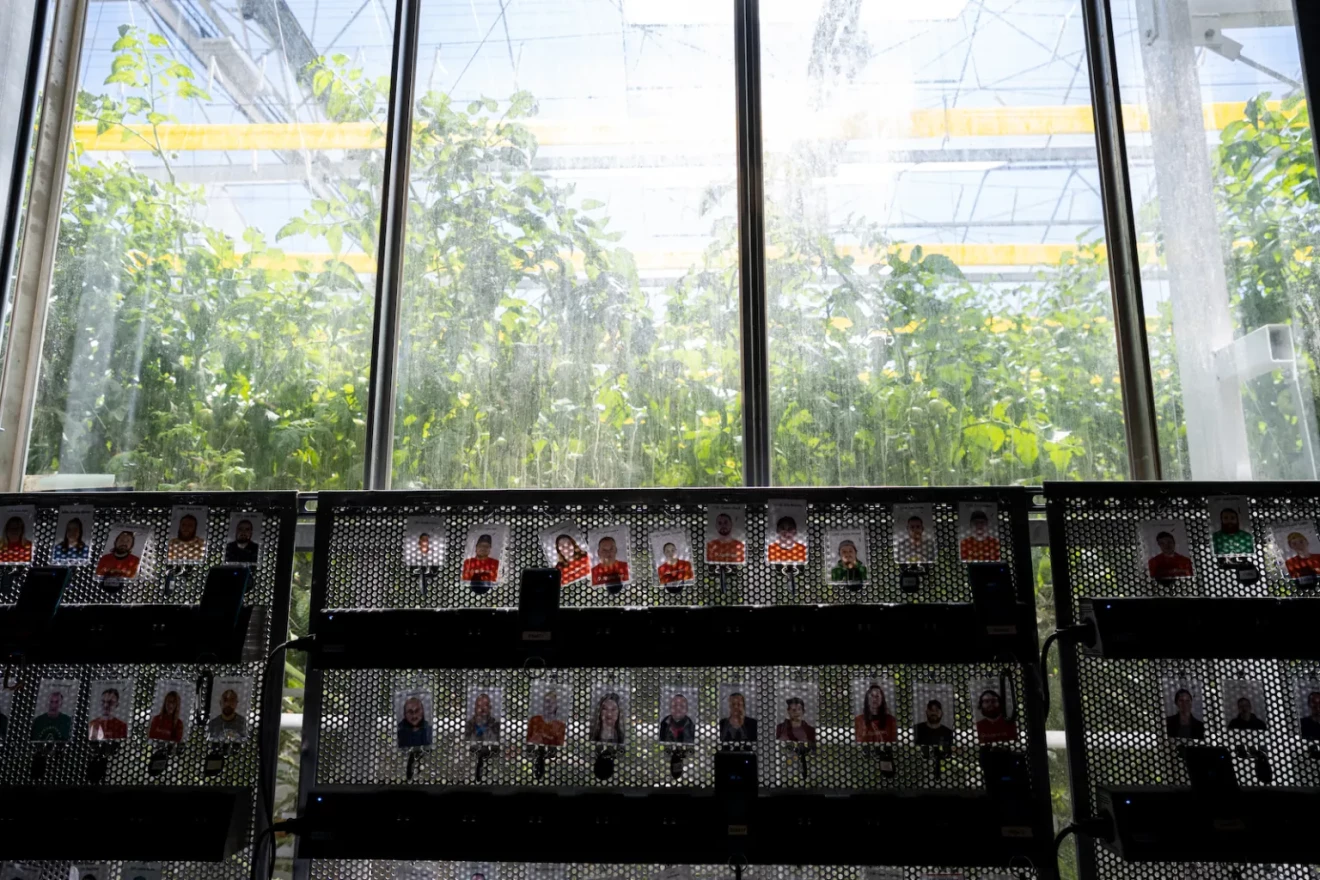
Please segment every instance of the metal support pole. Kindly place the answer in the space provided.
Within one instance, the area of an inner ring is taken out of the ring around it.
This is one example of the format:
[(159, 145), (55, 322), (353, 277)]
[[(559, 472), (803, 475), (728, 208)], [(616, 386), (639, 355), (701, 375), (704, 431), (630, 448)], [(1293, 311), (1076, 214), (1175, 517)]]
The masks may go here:
[[(9, 139), (8, 124), (13, 122), (12, 159), (0, 233), (0, 302), (4, 303), (2, 315), (6, 317), (9, 309), (9, 289), (18, 237), (18, 229), (38, 93), (41, 64), (44, 53), (47, 14), (50, 4), (44, 0), (39, 0), (31, 7), (25, 8), (20, 3), (0, 11), (0, 25), (8, 25), (5, 34), (14, 38), (10, 48), (16, 50), (5, 67), (7, 80), (4, 87), (9, 97), (17, 96), (14, 117), (1, 120), (6, 128), (3, 137)], [(16, 88), (11, 88), (9, 76), (21, 65), (23, 71)], [(18, 48), (26, 45), (25, 53)], [(29, 31), (25, 40), (24, 29)]]
[(58, 235), (62, 193), (69, 160), (69, 148), (76, 103), (79, 68), (88, 0), (57, 0), (46, 74), (42, 90), (42, 109), (34, 148), (28, 207), (24, 218), (22, 243), (17, 258), (17, 274), (11, 298), (9, 338), (0, 375), (0, 480), (0, 489), (14, 493), (22, 488), (47, 312)]
[[(1296, 25), (1302, 69), (1303, 80), (1309, 108), (1317, 106), (1315, 97), (1320, 90), (1320, 6), (1312, 0), (1294, 0), (1294, 20)], [(1316, 152), (1317, 168), (1320, 168), (1320, 139), (1313, 137), (1313, 148)]]
[(1081, 0), (1096, 137), (1099, 178), (1103, 205), (1120, 380), (1131, 477), (1138, 480), (1157, 480), (1162, 478), (1136, 233), (1109, 0)]
[(770, 484), (771, 433), (770, 424), (765, 253), (764, 190), (762, 155), (761, 78), (759, 0), (735, 0), (735, 57), (740, 267), (740, 303), (742, 390), (742, 413), (744, 440), (744, 483), (749, 486), (766, 486)]
[(383, 176), (382, 209), (378, 242), (375, 306), (365, 446), (364, 489), (389, 489), (392, 477), (393, 427), (395, 404), (395, 380), (404, 266), (414, 89), (421, 0), (396, 0), (395, 30)]
[(1204, 100), (1198, 76), (1197, 44), (1188, 0), (1137, 0), (1142, 64), (1164, 258), (1167, 264), (1175, 344), (1191, 478), (1199, 480), (1249, 480), (1252, 474), (1240, 383), (1219, 381), (1214, 352), (1233, 343), (1234, 329), (1218, 215), (1214, 200), (1210, 154), (1203, 113)]

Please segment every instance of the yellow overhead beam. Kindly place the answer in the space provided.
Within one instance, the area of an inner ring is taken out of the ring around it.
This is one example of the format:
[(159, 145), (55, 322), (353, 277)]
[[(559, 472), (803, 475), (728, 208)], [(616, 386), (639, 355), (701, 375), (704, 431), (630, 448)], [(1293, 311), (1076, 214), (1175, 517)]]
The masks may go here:
[[(766, 120), (766, 139), (770, 142), (795, 140), (813, 132), (830, 139), (851, 140), (913, 138), (1007, 137), (1092, 134), (1092, 109), (1086, 105), (1067, 106), (924, 109), (889, 116), (868, 112)], [(158, 126), (116, 126), (98, 134), (96, 123), (77, 123), (73, 136), (83, 151), (143, 151), (159, 148), (168, 152), (247, 150), (313, 151), (384, 148), (384, 129), (374, 123), (290, 123), (212, 124), (175, 123)], [(631, 120), (561, 120), (533, 118), (525, 122), (542, 147), (671, 144), (701, 140), (715, 147), (732, 149), (732, 119), (726, 138), (711, 137), (681, 120), (662, 118)], [(1244, 116), (1243, 102), (1204, 104), (1203, 113), (1206, 130), (1217, 131)], [(1145, 106), (1124, 105), (1124, 120), (1128, 133), (1150, 131), (1150, 118)], [(1267, 107), (1277, 111), (1280, 103), (1272, 101)]]
[[(1068, 254), (1077, 253), (1076, 246), (1044, 244), (919, 244), (925, 254), (939, 254), (947, 257), (960, 267), (1042, 267), (1056, 265)], [(282, 252), (277, 255), (258, 254), (252, 258), (252, 264), (260, 269), (318, 271), (338, 259), (360, 275), (372, 273), (377, 269), (374, 254), (348, 253), (336, 257), (328, 253)], [(696, 250), (633, 251), (633, 255), (639, 272), (682, 272), (701, 265), (705, 252)], [(841, 246), (838, 253), (854, 258), (856, 266), (864, 268), (882, 261), (876, 252), (849, 246)], [(896, 247), (906, 259), (917, 244), (906, 244)], [(1149, 260), (1156, 255), (1152, 245), (1143, 245), (1142, 257)], [(582, 254), (574, 253), (570, 260), (577, 269), (582, 269)], [(780, 258), (782, 251), (772, 247), (766, 254), (771, 259)]]

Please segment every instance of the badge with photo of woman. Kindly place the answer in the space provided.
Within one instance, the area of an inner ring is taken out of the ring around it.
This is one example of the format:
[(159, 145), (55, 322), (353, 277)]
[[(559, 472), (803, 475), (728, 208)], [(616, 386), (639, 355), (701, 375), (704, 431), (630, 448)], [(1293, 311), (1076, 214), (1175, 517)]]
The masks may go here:
[(860, 528), (831, 528), (825, 532), (825, 552), (822, 559), (828, 582), (856, 587), (861, 587), (870, 581), (868, 548), (865, 530)]
[(394, 690), (392, 698), (394, 743), (398, 749), (403, 750), (431, 748), (434, 744), (434, 693), (428, 688), (410, 686)]
[(865, 678), (857, 678), (852, 680), (852, 703), (854, 711), (854, 742), (861, 744), (882, 743), (893, 743), (897, 741), (899, 721), (895, 713), (896, 695), (893, 679), (886, 676), (873, 676)]
[(734, 744), (750, 744), (758, 741), (758, 720), (757, 685), (753, 680), (738, 682), (728, 682), (719, 684), (717, 690), (719, 701), (719, 738), (721, 743)]
[(539, 539), (548, 565), (558, 569), (561, 575), (561, 588), (591, 578), (591, 560), (587, 548), (587, 539), (578, 525), (571, 520), (563, 520), (539, 533)]
[(989, 744), (1016, 740), (1019, 734), (1016, 718), (1016, 707), (1013, 694), (1005, 688), (1006, 682), (999, 677), (989, 678), (975, 678), (969, 684), (969, 694), (973, 711), (973, 724), (979, 744)]
[(1223, 700), (1223, 713), (1226, 729), (1236, 731), (1265, 731), (1268, 726), (1268, 710), (1263, 682), (1252, 679), (1234, 678), (1224, 680), (1220, 689)]
[(996, 562), (1001, 560), (1001, 544), (999, 535), (998, 514), (997, 504), (990, 502), (962, 502), (958, 504), (959, 542), (959, 557), (961, 562)]
[(181, 679), (160, 679), (155, 684), (148, 735), (149, 740), (178, 744), (186, 740), (191, 723), (195, 683)]
[(765, 561), (772, 565), (806, 565), (808, 558), (807, 531), (808, 519), (807, 504), (801, 500), (772, 500), (768, 503), (765, 540)]
[(949, 747), (953, 745), (956, 716), (955, 691), (951, 684), (937, 682), (916, 682), (913, 687), (913, 731), (915, 744), (921, 746)]
[(691, 545), (686, 530), (679, 528), (670, 528), (652, 532), (649, 539), (658, 584), (672, 592), (694, 583), (695, 577)]
[(460, 580), (474, 589), (488, 588), (504, 581), (503, 558), (508, 541), (509, 527), (506, 523), (488, 522), (469, 526), (466, 536)]
[(92, 561), (92, 539), (95, 516), (95, 507), (81, 506), (61, 506), (58, 512), (55, 537), (50, 553), (50, 564), (54, 566), (75, 566), (90, 565)]
[(1205, 740), (1205, 720), (1204, 685), (1200, 679), (1181, 676), (1165, 676), (1160, 678), (1165, 729), (1169, 738), (1177, 740)]
[(555, 681), (544, 676), (532, 680), (529, 697), (529, 714), (525, 742), (534, 746), (559, 747), (565, 745), (568, 725), (571, 715), (573, 691), (570, 683), (566, 681)]
[(0, 508), (0, 522), (3, 522), (3, 532), (0, 532), (0, 565), (27, 565), (33, 562), (33, 541), (35, 514), (35, 507), (31, 505), (20, 505)]
[(631, 556), (630, 533), (627, 525), (617, 525), (603, 528), (594, 528), (589, 531), (588, 542), (591, 565), (591, 585), (605, 587), (611, 592), (616, 592), (631, 582), (630, 560)]
[(1293, 522), (1277, 525), (1271, 530), (1276, 556), (1280, 567), (1287, 578), (1294, 579), (1320, 577), (1320, 539), (1312, 522)]
[(89, 692), (89, 710), (88, 739), (95, 742), (124, 740), (128, 738), (133, 717), (134, 682), (131, 678), (95, 680), (91, 682)]
[(696, 705), (698, 689), (690, 685), (670, 683), (661, 685), (660, 694), (658, 742), (670, 744), (690, 745), (695, 743), (698, 722)]
[(171, 520), (166, 543), (166, 562), (171, 565), (199, 565), (204, 561), (206, 546), (207, 527), (209, 508), (202, 506), (175, 506), (171, 513)]
[(403, 562), (406, 567), (416, 569), (426, 569), (437, 568), (443, 565), (447, 544), (446, 524), (444, 518), (430, 517), (410, 517), (406, 519), (401, 553)]
[(504, 692), (502, 687), (485, 685), (473, 685), (468, 688), (466, 702), (466, 710), (463, 734), (463, 739), (468, 742), (485, 743), (499, 743), (501, 739), (501, 731), (503, 712)]
[(1143, 567), (1150, 577), (1158, 581), (1193, 578), (1194, 568), (1190, 554), (1190, 546), (1185, 525), (1182, 520), (1175, 519), (1145, 521), (1138, 526), (1141, 542)]
[(626, 683), (597, 681), (592, 685), (591, 696), (591, 717), (589, 727), (589, 738), (592, 743), (604, 745), (623, 746), (627, 742), (629, 730), (628, 714), (630, 695)]

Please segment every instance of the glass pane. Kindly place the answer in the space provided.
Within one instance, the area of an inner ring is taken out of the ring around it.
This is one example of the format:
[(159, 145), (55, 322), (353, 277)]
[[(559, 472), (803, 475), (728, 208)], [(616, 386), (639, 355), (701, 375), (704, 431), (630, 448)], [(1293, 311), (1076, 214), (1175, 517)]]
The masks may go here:
[(735, 484), (742, 482), (732, 4), (639, 0), (550, 0), (528, 5), (482, 0), (456, 5), (426, 0), (422, 12), (395, 431), (395, 486), (534, 487)]
[(1320, 280), (1311, 254), (1320, 224), (1312, 135), (1303, 89), (1292, 3), (1281, 0), (1124, 0), (1114, 3), (1132, 180), (1142, 248), (1142, 278), (1166, 479), (1316, 479), (1315, 363), (1320, 352)]
[(777, 484), (917, 484), (1034, 483), (1047, 479), (1122, 479), (1127, 468), (1082, 30), (1075, 0), (932, 0), (916, 4), (884, 0), (768, 0), (762, 2), (773, 472)]
[(369, 362), (374, 261), (392, 25), (377, 4), (326, 4), (311, 0), (274, 3), (195, 4), (163, 21), (154, 2), (98, 3), (90, 8), (83, 50), (78, 104), (28, 460), (29, 484), (41, 487), (101, 485), (210, 488), (349, 487), (361, 484), (365, 383)]

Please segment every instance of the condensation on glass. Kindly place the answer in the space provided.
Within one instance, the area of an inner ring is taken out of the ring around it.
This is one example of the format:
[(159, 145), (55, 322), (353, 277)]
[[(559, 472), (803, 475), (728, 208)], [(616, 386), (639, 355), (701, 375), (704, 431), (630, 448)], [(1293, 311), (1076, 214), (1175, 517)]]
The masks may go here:
[(1285, 0), (1119, 0), (1113, 6), (1132, 185), (1140, 242), (1141, 271), (1165, 479), (1316, 479), (1315, 369), (1320, 347), (1319, 288), (1312, 254), (1320, 213), (1311, 128), (1304, 93), (1292, 3)]
[(445, 488), (688, 485), (739, 485), (742, 481), (736, 192), (733, 5), (667, 0), (558, 0), (521, 4), (482, 0), (461, 4), (424, 0), (421, 9), (394, 434), (394, 486)]
[(1075, 0), (932, 0), (920, 3), (767, 0), (761, 4), (773, 481), (778, 484), (1006, 484), (1066, 478), (1125, 478), (1127, 464), (1082, 25)]
[(322, 488), (360, 485), (385, 116), (393, 26), (381, 6), (290, 0), (234, 4), (94, 3), (89, 10), (79, 73), (80, 85), (27, 465), (28, 485), (36, 487)]

